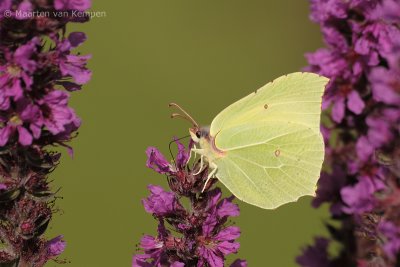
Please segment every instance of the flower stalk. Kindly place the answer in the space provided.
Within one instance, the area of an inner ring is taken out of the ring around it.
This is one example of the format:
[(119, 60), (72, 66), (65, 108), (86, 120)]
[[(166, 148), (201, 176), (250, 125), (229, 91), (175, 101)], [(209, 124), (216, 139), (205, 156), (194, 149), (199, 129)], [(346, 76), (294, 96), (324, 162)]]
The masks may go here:
[[(75, 10), (84, 11), (90, 7), (90, 0), (46, 0), (42, 1), (28, 0), (1, 0), (0, 5), (0, 262), (0, 266), (42, 267), (50, 260), (62, 263), (57, 257), (63, 252), (65, 245), (62, 235), (49, 240), (43, 236), (53, 216), (58, 210), (55, 204), (57, 191), (53, 190), (50, 185), (49, 176), (59, 163), (60, 153), (53, 151), (56, 146), (67, 147), (71, 154), (72, 150), (67, 143), (73, 138), (81, 123), (74, 111), (68, 104), (70, 92), (81, 89), (81, 86), (89, 81), (91, 73), (86, 67), (88, 56), (74, 54), (73, 50), (84, 42), (86, 38), (85, 33), (77, 32), (66, 34), (66, 26), (71, 22), (84, 22), (88, 19), (77, 20), (71, 16), (62, 17), (51, 15), (61, 11), (65, 14), (70, 14)], [(49, 15), (38, 17), (39, 11)]]

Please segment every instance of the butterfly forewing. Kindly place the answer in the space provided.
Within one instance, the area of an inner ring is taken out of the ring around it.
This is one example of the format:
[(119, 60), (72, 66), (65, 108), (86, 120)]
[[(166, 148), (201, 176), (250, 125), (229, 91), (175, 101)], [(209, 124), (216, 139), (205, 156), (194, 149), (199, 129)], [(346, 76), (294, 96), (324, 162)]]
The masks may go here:
[(327, 78), (311, 73), (293, 73), (288, 75), (280, 77), (264, 86), (251, 94), (230, 105), (217, 115), (213, 121), (210, 128), (210, 133), (213, 137), (219, 132), (234, 126), (250, 122), (261, 121), (290, 121), (310, 127), (319, 133), (321, 108), (321, 98), (328, 80)]

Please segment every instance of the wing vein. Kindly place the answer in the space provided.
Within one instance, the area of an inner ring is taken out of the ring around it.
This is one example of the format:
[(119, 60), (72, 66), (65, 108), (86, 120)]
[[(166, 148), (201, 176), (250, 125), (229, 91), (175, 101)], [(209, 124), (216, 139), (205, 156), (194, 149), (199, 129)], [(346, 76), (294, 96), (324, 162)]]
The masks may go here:
[(235, 147), (226, 149), (224, 150), (229, 151), (237, 150), (241, 149), (255, 146), (260, 145), (266, 144), (271, 141), (284, 136), (291, 134), (297, 133), (302, 131), (305, 129), (299, 129), (301, 130), (287, 132), (269, 139), (261, 142), (251, 144), (240, 146)]

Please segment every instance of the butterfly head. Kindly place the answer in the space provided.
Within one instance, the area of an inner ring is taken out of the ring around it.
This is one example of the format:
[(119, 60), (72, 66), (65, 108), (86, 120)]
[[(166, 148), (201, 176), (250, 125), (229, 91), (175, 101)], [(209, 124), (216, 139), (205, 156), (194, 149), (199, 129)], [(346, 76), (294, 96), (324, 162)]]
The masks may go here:
[(194, 128), (189, 128), (189, 132), (192, 140), (196, 143), (199, 143), (201, 139), (210, 137), (209, 136), (209, 127), (192, 127)]

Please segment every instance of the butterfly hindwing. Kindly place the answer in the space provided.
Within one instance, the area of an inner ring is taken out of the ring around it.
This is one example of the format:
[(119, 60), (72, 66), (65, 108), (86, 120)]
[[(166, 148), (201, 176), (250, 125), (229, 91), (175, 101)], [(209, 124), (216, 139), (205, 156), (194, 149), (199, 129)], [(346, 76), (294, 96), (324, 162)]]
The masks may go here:
[[(321, 135), (308, 128), (301, 125), (290, 124), (285, 125), (279, 122), (266, 124), (259, 123), (258, 127), (253, 125), (245, 130), (241, 129), (239, 135), (235, 135), (236, 129), (232, 128), (223, 134), (234, 136), (232, 142), (236, 144), (227, 149), (225, 157), (220, 158), (214, 162), (218, 165), (217, 177), (235, 196), (244, 201), (263, 208), (272, 209), (286, 203), (295, 201), (302, 196), (315, 194), (316, 183), (319, 177), (324, 155), (324, 146)], [(263, 141), (259, 136), (255, 137), (253, 142), (242, 140), (259, 133), (266, 132), (267, 127), (274, 127), (277, 136), (266, 135)]]

